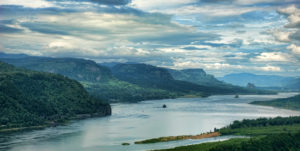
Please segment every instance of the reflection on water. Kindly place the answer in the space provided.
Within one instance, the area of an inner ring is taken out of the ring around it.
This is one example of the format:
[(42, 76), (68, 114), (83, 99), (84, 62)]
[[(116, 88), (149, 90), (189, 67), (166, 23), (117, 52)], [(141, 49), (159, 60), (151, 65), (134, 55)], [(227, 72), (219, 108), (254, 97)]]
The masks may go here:
[[(220, 128), (230, 123), (235, 120), (240, 120), (246, 118), (268, 117), (283, 116), (300, 115), (300, 112), (274, 108), (270, 107), (257, 106), (246, 104), (252, 101), (259, 101), (268, 100), (280, 97), (289, 97), (297, 93), (282, 93), (278, 95), (244, 95), (237, 99), (230, 95), (212, 96), (208, 98), (188, 98), (170, 99), (150, 101), (146, 101), (134, 104), (112, 104), (113, 113), (111, 117), (98, 118), (94, 118), (78, 121), (72, 121), (69, 125), (48, 128), (34, 131), (0, 135), (0, 150), (19, 151), (64, 151), (68, 150), (77, 151), (96, 151), (103, 150), (108, 151), (125, 150), (145, 150), (172, 147), (214, 141), (230, 139), (232, 136), (203, 139), (204, 140), (189, 140), (143, 145), (133, 145), (134, 141), (164, 136), (187, 135), (193, 135), (211, 131), (215, 128)], [(132, 144), (129, 146), (121, 146), (124, 141)], [(162, 108), (163, 103), (167, 105), (167, 108)]]

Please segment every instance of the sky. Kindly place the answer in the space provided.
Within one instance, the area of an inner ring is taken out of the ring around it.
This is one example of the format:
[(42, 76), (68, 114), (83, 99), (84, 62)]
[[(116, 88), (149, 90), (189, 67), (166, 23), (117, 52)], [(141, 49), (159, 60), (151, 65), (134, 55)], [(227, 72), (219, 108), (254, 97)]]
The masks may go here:
[(231, 73), (248, 72), (258, 74), (268, 74), (288, 76), (300, 76), (300, 0), (0, 0), (0, 52), (20, 54), (21, 53), (36, 56), (67, 57), (76, 57), (90, 59), (99, 62), (137, 62), (175, 69), (202, 68), (209, 73), (218, 77)]

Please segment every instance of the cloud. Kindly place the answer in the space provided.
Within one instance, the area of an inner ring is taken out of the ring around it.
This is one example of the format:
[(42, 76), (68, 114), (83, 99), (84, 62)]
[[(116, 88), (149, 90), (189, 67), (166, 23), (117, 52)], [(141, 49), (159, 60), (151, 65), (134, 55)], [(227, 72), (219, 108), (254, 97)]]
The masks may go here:
[[(245, 72), (285, 74), (281, 71), (289, 71), (289, 75), (293, 74), (297, 75), (299, 63), (295, 61), (295, 55), (298, 50), (297, 21), (298, 6), (276, 11), (277, 7), (295, 3), (294, 0), (255, 0), (251, 1), (241, 0), (174, 0), (164, 1), (154, 0), (150, 1), (144, 0), (30, 0), (23, 1), (18, 0), (5, 0), (0, 2), (0, 12), (1, 16), (0, 27), (0, 51), (18, 53), (23, 53), (42, 56), (65, 57), (80, 57), (97, 61), (130, 61), (148, 63), (158, 66), (162, 66), (174, 68), (203, 68), (212, 73), (221, 75), (232, 72)], [(284, 28), (277, 30), (278, 26)]]
[(290, 45), (286, 48), (292, 51), (292, 53), (296, 54), (300, 54), (300, 46), (294, 45), (296, 44), (292, 44)]
[(23, 30), (18, 28), (10, 27), (6, 25), (1, 25), (0, 23), (0, 33), (18, 33), (23, 32)]
[(289, 23), (284, 27), (291, 28), (300, 28), (300, 9), (297, 8), (296, 5), (290, 5), (290, 6), (283, 8), (279, 8), (277, 11), (278, 13), (283, 14), (289, 17), (288, 18)]
[(257, 67), (253, 69), (259, 70), (268, 71), (278, 72), (281, 71), (281, 68), (276, 66), (267, 65), (268, 66), (261, 67)]
[(289, 35), (290, 37), (291, 32), (284, 31), (286, 32), (278, 31), (274, 31), (273, 34), (274, 35), (276, 40), (283, 42), (290, 42)]
[(284, 62), (289, 61), (289, 59), (286, 54), (279, 52), (265, 52), (261, 53), (258, 57), (257, 55), (256, 58), (250, 60), (255, 62), (257, 61), (260, 62), (273, 62), (271, 61), (280, 62)]
[(25, 7), (36, 8), (40, 8), (53, 7), (56, 6), (52, 3), (45, 0), (25, 0), (27, 1), (23, 0), (1, 0), (0, 3), (0, 5), (19, 5)]
[(295, 31), (297, 32), (292, 33), (289, 35), (289, 39), (290, 39), (300, 42), (300, 30)]

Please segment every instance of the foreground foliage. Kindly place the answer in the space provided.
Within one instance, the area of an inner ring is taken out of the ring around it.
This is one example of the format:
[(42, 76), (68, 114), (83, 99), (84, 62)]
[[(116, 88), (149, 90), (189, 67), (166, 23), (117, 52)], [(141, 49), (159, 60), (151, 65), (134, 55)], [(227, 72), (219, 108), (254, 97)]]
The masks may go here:
[(91, 97), (78, 81), (71, 80), (63, 76), (49, 73), (31, 71), (24, 69), (19, 69), (5, 63), (0, 62), (0, 129), (6, 129), (20, 127), (25, 127), (42, 125), (53, 124), (57, 122), (61, 122), (68, 119), (75, 118), (80, 114), (87, 114), (89, 115), (94, 114), (102, 116), (111, 114), (110, 106), (98, 99)]

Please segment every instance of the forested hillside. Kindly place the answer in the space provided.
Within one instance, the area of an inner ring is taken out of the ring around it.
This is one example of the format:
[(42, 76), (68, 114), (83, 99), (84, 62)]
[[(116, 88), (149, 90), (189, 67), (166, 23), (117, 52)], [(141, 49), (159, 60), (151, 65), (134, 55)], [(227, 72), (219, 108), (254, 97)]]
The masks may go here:
[(98, 98), (105, 100), (116, 102), (135, 102), (145, 100), (156, 99), (171, 98), (178, 97), (178, 94), (164, 90), (147, 88), (138, 86), (138, 85), (119, 80), (112, 75), (110, 69), (104, 66), (98, 65), (93, 61), (81, 59), (71, 58), (59, 58), (37, 57), (26, 57), (17, 59), (11, 58), (1, 58), (2, 61), (21, 67), (38, 71), (41, 71), (55, 73), (63, 75), (75, 80), (79, 81), (90, 94)]
[(275, 99), (276, 100), (266, 101), (256, 101), (249, 103), (251, 104), (258, 105), (271, 106), (275, 107), (288, 109), (295, 110), (300, 110), (300, 95), (298, 95), (291, 97), (287, 98)]
[(110, 105), (90, 96), (80, 83), (74, 80), (71, 80), (64, 76), (48, 73), (32, 71), (25, 69), (20, 69), (8, 64), (0, 62), (0, 129), (20, 127), (24, 127), (40, 125), (46, 125), (50, 123), (55, 123), (74, 118), (81, 114), (104, 116), (111, 114), (111, 110)]
[[(170, 91), (183, 94), (194, 94), (203, 95), (220, 94), (251, 93), (270, 93), (266, 91), (262, 91), (254, 89), (248, 89), (240, 87), (236, 87), (229, 85), (216, 85), (212, 84), (202, 85), (186, 81), (178, 80), (174, 79), (168, 70), (168, 69), (157, 67), (151, 65), (136, 63), (129, 64), (118, 64), (111, 68), (112, 72), (118, 79), (144, 87), (156, 88)], [(199, 77), (194, 77), (197, 78)]]

